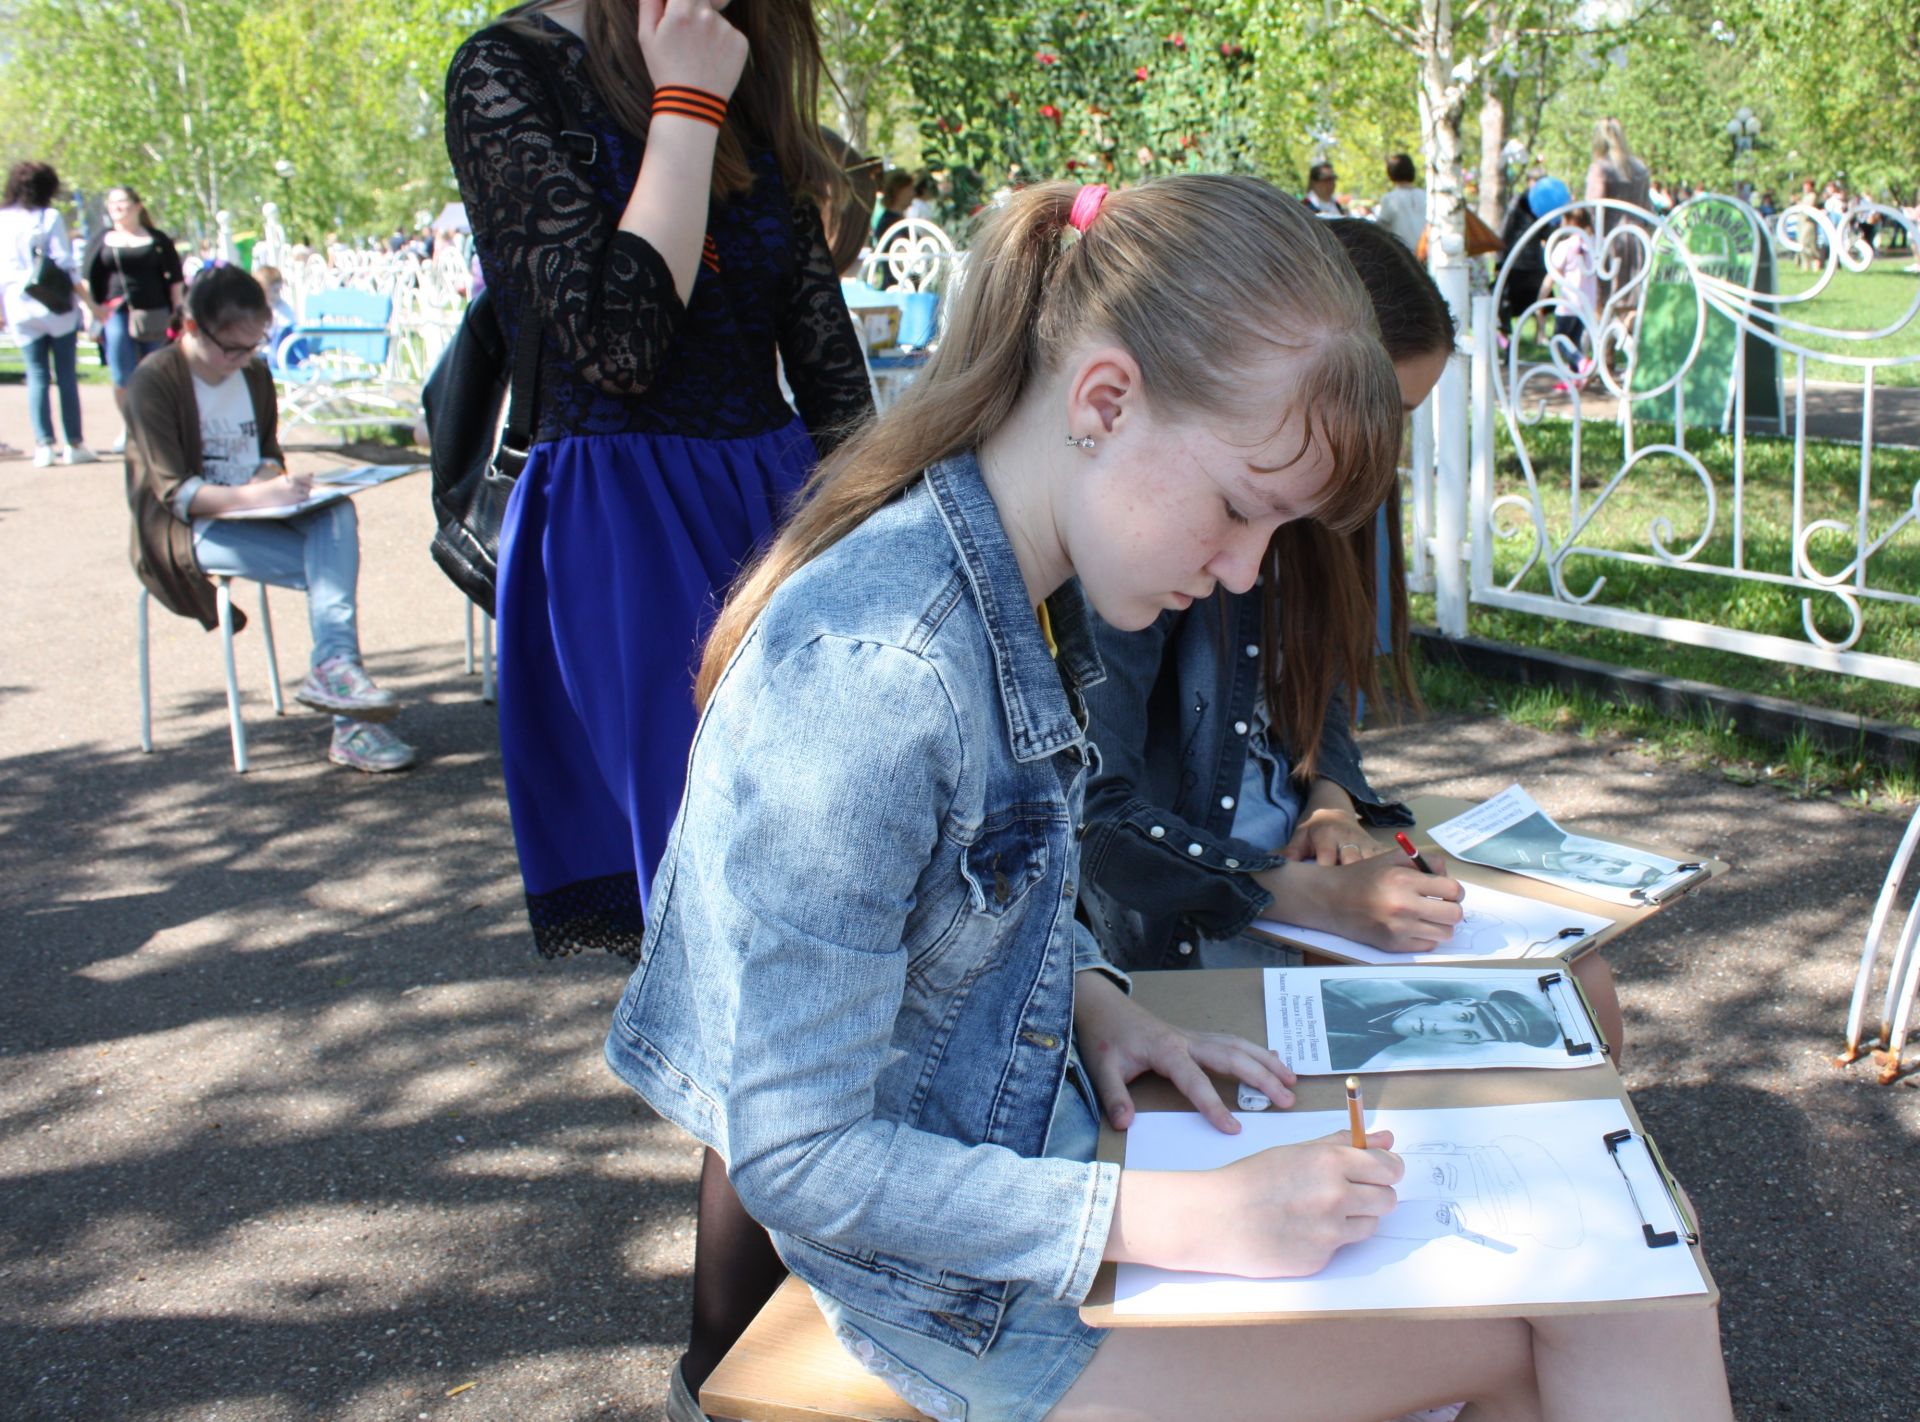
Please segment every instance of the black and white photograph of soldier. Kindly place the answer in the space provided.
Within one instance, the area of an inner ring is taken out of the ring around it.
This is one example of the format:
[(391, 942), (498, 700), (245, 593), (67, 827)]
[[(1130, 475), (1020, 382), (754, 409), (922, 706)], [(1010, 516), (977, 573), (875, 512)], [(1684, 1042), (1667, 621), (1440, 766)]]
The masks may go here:
[(1520, 1062), (1540, 1049), (1564, 1049), (1564, 1036), (1542, 993), (1499, 988), (1489, 991), (1484, 982), (1447, 981), (1424, 972), (1405, 978), (1350, 978), (1325, 980), (1320, 987), (1330, 1066), (1335, 1072), (1404, 1069), (1484, 1058), (1491, 1062)]
[(1474, 845), (1468, 856), (1477, 863), (1560, 880), (1577, 890), (1585, 886), (1600, 886), (1614, 890), (1646, 889), (1672, 876), (1679, 868), (1676, 862), (1646, 851), (1568, 833), (1538, 811)]

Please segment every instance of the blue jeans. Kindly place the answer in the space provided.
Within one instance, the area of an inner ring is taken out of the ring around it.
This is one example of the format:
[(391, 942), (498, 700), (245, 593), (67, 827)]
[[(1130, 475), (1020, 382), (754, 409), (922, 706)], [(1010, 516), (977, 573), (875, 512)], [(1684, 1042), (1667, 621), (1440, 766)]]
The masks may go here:
[(77, 331), (60, 336), (39, 336), (23, 343), (29, 411), (36, 445), (46, 446), (55, 443), (51, 413), (50, 385), (57, 378), (60, 394), (61, 422), (67, 444), (71, 446), (83, 444), (76, 361)]
[(350, 498), (284, 520), (194, 520), (194, 552), (202, 571), (211, 576), (238, 576), (306, 592), (312, 641), (311, 666), (341, 654), (360, 660), (356, 615), (356, 593), (359, 552), (356, 515)]
[(104, 329), (107, 362), (113, 384), (124, 389), (141, 359), (164, 346), (164, 340), (148, 341), (137, 340), (130, 334), (128, 308), (123, 304), (114, 310)]

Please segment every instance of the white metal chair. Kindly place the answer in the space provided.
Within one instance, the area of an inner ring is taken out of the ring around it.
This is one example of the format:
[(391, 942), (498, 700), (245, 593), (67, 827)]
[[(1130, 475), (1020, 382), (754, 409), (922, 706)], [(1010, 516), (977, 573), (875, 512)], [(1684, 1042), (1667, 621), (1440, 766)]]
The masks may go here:
[(493, 617), (470, 600), (463, 599), (465, 610), (464, 668), (466, 675), (472, 675), (475, 669), (475, 616), (479, 616), (481, 627), (482, 701), (491, 705), (495, 700), (495, 625)]
[[(1890, 965), (1878, 1036), (1885, 1048), (1872, 1051), (1881, 1084), (1889, 1084), (1900, 1076), (1902, 1053), (1920, 980), (1920, 892), (1911, 903)], [(1865, 1011), (1881, 942), (1900, 886), (1920, 844), (1920, 810), (1916, 810), (1892, 861), (1869, 924), (1849, 1012), (1845, 1052), (1835, 1060), (1838, 1065), (1847, 1065), (1861, 1056)]]
[[(231, 592), (232, 576), (214, 577), (235, 773), (246, 773), (248, 766), (245, 728), (241, 716), (233, 646), (233, 626)], [(149, 592), (142, 586), (137, 599), (138, 726), (141, 751), (152, 753), (149, 629)], [(285, 714), (285, 705), (277, 664), (266, 584), (260, 584), (259, 620), (265, 644), (270, 692), (275, 715)]]

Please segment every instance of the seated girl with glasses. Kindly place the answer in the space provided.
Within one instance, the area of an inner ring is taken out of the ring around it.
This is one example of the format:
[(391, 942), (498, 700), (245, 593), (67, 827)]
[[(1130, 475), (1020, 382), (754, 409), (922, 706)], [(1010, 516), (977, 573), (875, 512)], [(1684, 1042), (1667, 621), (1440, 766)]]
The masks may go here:
[(276, 391), (260, 353), (273, 319), (266, 292), (245, 270), (225, 265), (203, 270), (189, 290), (182, 338), (137, 366), (128, 385), (126, 465), (129, 501), (134, 514), (133, 562), (142, 581), (163, 606), (212, 628), (217, 618), (212, 576), (238, 576), (306, 591), (312, 639), (311, 668), (295, 697), (309, 707), (334, 713), (331, 761), (368, 772), (396, 771), (413, 763), (415, 750), (385, 725), (398, 711), (393, 694), (376, 687), (362, 666), (356, 604), (359, 545), (355, 508), (348, 498), (284, 517), (229, 522), (220, 516), (299, 503), (311, 493), (311, 476), (288, 472), (277, 438)]

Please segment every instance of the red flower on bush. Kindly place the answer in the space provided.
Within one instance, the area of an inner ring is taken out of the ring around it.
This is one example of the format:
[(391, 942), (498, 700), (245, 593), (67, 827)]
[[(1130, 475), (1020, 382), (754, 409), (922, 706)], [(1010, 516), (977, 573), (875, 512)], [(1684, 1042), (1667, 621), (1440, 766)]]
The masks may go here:
[(1149, 76), (1149, 69), (1145, 66), (1139, 66), (1134, 72), (1134, 77), (1137, 82), (1143, 82), (1147, 80)]
[(1050, 103), (1040, 105), (1038, 112), (1041, 116), (1057, 125), (1061, 122), (1061, 113), (1059, 109)]
[(1035, 51), (1035, 59), (1041, 66), (1050, 66), (1058, 63), (1058, 56), (1051, 52), (1044, 50)]
[(1065, 169), (1069, 172), (1077, 171), (1080, 166), (1078, 160), (1069, 158), (1065, 162)]
[(1166, 43), (1177, 49), (1184, 50), (1186, 46), (1186, 40), (1181, 32), (1176, 31), (1169, 34), (1166, 38)]

